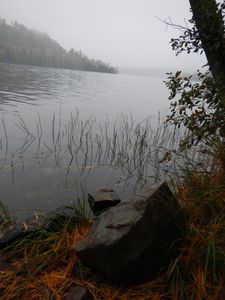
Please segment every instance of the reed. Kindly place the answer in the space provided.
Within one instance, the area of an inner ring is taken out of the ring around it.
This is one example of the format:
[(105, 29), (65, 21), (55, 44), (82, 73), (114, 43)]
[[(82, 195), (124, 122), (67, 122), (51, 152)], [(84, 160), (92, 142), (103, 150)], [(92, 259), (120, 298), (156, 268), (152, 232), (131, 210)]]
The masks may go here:
[(38, 113), (36, 124), (33, 128), (29, 128), (25, 120), (18, 116), (18, 123), (15, 125), (20, 129), (22, 143), (9, 152), (10, 146), (10, 138), (8, 138), (6, 125), (4, 125), (2, 133), (2, 145), (3, 159), (6, 165), (10, 159), (13, 180), (13, 171), (18, 161), (22, 159), (37, 158), (45, 162), (49, 161), (65, 171), (65, 183), (68, 184), (70, 179), (74, 174), (74, 169), (79, 177), (90, 174), (95, 170), (103, 166), (120, 171), (120, 178), (118, 184), (131, 180), (135, 180), (137, 184), (142, 185), (149, 181), (153, 183), (168, 178), (173, 173), (177, 175), (182, 172), (179, 171), (183, 163), (192, 164), (200, 159), (195, 155), (200, 151), (190, 151), (184, 154), (180, 147), (181, 141), (185, 134), (184, 129), (177, 129), (163, 122), (163, 118), (159, 115), (156, 123), (154, 124), (152, 118), (148, 117), (140, 122), (135, 122), (132, 115), (128, 116), (122, 115), (113, 122), (110, 122), (108, 118), (100, 124), (92, 116), (86, 120), (82, 120), (78, 111), (70, 114), (69, 120), (63, 120), (60, 112), (52, 117), (49, 121), (49, 125), (43, 126), (40, 115)]

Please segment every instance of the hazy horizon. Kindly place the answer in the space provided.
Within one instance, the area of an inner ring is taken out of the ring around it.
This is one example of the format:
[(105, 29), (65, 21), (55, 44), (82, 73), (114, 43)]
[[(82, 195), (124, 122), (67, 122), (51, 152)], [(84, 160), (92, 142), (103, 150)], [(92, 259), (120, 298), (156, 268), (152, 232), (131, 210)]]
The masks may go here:
[(180, 32), (175, 30), (159, 20), (158, 17), (162, 20), (172, 18), (173, 22), (180, 24), (184, 24), (184, 20), (188, 20), (191, 16), (189, 4), (189, 0), (175, 0), (168, 2), (161, 0), (156, 1), (142, 0), (97, 0), (90, 2), (90, 0), (19, 0), (0, 0), (1, 10), (0, 17), (6, 19), (7, 23), (15, 21), (22, 24), (31, 29), (47, 33), (51, 38), (55, 40), (67, 50), (71, 48), (84, 52), (88, 57), (105, 61), (118, 68), (149, 68), (184, 69), (193, 70), (202, 66), (205, 62), (204, 56), (194, 55), (184, 55), (176, 56), (169, 43), (170, 39), (173, 37), (179, 36)]

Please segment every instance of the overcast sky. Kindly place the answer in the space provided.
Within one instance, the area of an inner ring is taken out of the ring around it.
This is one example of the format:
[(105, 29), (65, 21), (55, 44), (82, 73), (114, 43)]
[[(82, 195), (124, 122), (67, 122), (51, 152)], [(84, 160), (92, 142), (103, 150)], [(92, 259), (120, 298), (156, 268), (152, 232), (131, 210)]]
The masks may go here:
[(189, 4), (189, 0), (79, 0), (0, 0), (0, 17), (5, 18), (7, 22), (17, 21), (30, 28), (45, 32), (67, 49), (73, 48), (77, 50), (81, 50), (87, 55), (92, 58), (98, 58), (118, 67), (138, 67), (183, 68), (190, 70), (200, 67), (205, 62), (204, 58), (197, 55), (183, 55), (176, 57), (169, 44), (170, 38), (178, 36), (178, 32), (162, 23), (156, 18), (168, 19), (170, 16), (175, 23), (182, 24), (191, 17)]

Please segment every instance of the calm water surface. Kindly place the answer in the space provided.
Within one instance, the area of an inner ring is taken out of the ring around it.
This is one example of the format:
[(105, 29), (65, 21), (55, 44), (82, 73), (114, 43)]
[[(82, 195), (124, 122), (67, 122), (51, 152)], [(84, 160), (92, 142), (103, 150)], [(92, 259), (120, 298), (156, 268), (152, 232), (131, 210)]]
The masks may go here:
[[(153, 128), (157, 121), (157, 115), (160, 110), (164, 115), (168, 107), (168, 92), (163, 83), (163, 78), (82, 72), (69, 70), (17, 65), (0, 64), (0, 199), (18, 214), (25, 215), (36, 209), (52, 209), (73, 200), (81, 186), (86, 190), (91, 191), (103, 186), (113, 186), (124, 199), (132, 195), (134, 186), (136, 186), (135, 176), (131, 176), (127, 166), (131, 167), (131, 163), (125, 166), (129, 155), (133, 155), (133, 169), (137, 170), (135, 155), (140, 155), (140, 151), (131, 154), (130, 141), (141, 127), (136, 127), (136, 121), (146, 125), (146, 118), (150, 116)], [(121, 131), (117, 135), (118, 140), (115, 139), (115, 127)], [(123, 183), (129, 177), (129, 183), (125, 189)]]

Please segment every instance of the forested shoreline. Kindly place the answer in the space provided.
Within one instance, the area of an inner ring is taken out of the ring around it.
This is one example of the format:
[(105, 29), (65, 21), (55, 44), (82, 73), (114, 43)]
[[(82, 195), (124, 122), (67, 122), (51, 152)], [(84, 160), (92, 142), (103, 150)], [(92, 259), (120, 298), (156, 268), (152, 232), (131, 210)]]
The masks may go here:
[(32, 65), (50, 67), (65, 68), (86, 71), (109, 73), (117, 73), (117, 69), (108, 64), (98, 60), (90, 59), (80, 51), (77, 51), (72, 48), (68, 51), (63, 48), (59, 43), (50, 38), (47, 34), (26, 28), (25, 26), (16, 22), (10, 25), (4, 19), (0, 19), (0, 62), (5, 63), (10, 63)]

